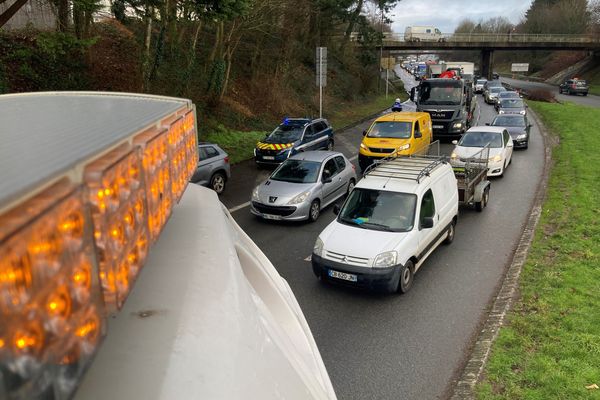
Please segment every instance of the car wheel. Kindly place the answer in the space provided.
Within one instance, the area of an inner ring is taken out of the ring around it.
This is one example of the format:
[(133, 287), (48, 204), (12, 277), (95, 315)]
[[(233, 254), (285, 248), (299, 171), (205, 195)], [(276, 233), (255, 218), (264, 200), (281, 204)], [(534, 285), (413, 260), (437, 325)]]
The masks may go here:
[(330, 140), (327, 145), (327, 150), (329, 151), (333, 151), (334, 147), (334, 143), (333, 140)]
[(480, 212), (487, 206), (489, 199), (489, 190), (490, 189), (486, 188), (483, 193), (481, 201), (475, 203), (475, 207), (478, 212)]
[(308, 218), (309, 222), (313, 222), (317, 220), (320, 214), (320, 204), (318, 200), (314, 200), (310, 205), (309, 214)]
[(454, 239), (455, 235), (455, 229), (456, 221), (453, 220), (450, 224), (450, 225), (447, 231), (447, 236), (445, 240), (444, 239), (444, 244), (448, 245), (452, 243)]
[(355, 185), (355, 183), (354, 179), (350, 179), (347, 190), (346, 195), (347, 197), (350, 194), (353, 189)]
[(210, 180), (210, 188), (213, 190), (218, 194), (222, 194), (225, 188), (226, 180), (225, 175), (221, 172), (215, 172), (217, 173), (213, 174)]
[(586, 92), (587, 93), (582, 93), (582, 94), (584, 97), (587, 96), (588, 93)]
[(405, 263), (405, 265), (400, 268), (400, 274), (399, 278), (398, 291), (401, 293), (407, 293), (412, 286), (414, 278), (414, 264), (410, 260)]

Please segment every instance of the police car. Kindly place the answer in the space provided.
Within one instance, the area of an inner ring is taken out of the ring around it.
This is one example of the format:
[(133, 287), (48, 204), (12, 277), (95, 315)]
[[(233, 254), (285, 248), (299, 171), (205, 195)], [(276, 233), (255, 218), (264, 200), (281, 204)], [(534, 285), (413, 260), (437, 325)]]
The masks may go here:
[(255, 161), (258, 165), (277, 165), (284, 161), (292, 155), (305, 151), (322, 149), (333, 150), (334, 142), (333, 138), (334, 134), (332, 127), (327, 120), (320, 118), (316, 119), (300, 118), (285, 118), (281, 124), (261, 142), (258, 142), (254, 151)]

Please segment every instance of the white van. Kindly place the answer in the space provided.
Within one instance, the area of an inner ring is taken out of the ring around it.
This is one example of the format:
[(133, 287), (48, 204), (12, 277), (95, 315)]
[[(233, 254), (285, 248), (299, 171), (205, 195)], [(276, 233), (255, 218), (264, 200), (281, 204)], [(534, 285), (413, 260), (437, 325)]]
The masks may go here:
[(412, 156), (392, 158), (366, 170), (364, 178), (357, 184), (340, 209), (334, 208), (338, 215), (319, 235), (314, 246), (312, 257), (313, 272), (320, 279), (373, 289), (382, 289), (392, 292), (407, 292), (413, 284), (413, 276), (429, 255), (443, 242), (449, 243), (453, 242), (458, 213), (458, 198), (457, 183), (452, 167), (441, 157)]
[(446, 41), (439, 29), (433, 26), (408, 26), (405, 30), (404, 36), (404, 40), (409, 42), (418, 41)]

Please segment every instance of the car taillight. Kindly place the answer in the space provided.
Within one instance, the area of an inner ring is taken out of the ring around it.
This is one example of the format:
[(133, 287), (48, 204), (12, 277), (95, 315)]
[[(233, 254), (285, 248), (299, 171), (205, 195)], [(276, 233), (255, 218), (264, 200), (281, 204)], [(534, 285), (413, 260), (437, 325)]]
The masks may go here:
[(225, 163), (229, 163), (229, 157), (225, 157), (224, 160)]

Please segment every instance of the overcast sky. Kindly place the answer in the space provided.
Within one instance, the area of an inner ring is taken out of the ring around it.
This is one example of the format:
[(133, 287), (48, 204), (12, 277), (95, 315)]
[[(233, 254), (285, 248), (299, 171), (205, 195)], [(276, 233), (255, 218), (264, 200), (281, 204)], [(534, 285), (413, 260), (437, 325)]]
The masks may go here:
[(492, 17), (503, 16), (515, 24), (519, 22), (531, 4), (531, 0), (423, 0), (401, 0), (398, 6), (391, 12), (392, 28), (394, 32), (403, 33), (407, 26), (420, 25), (432, 25), (439, 28), (444, 33), (452, 33), (462, 19), (468, 18), (478, 22)]

